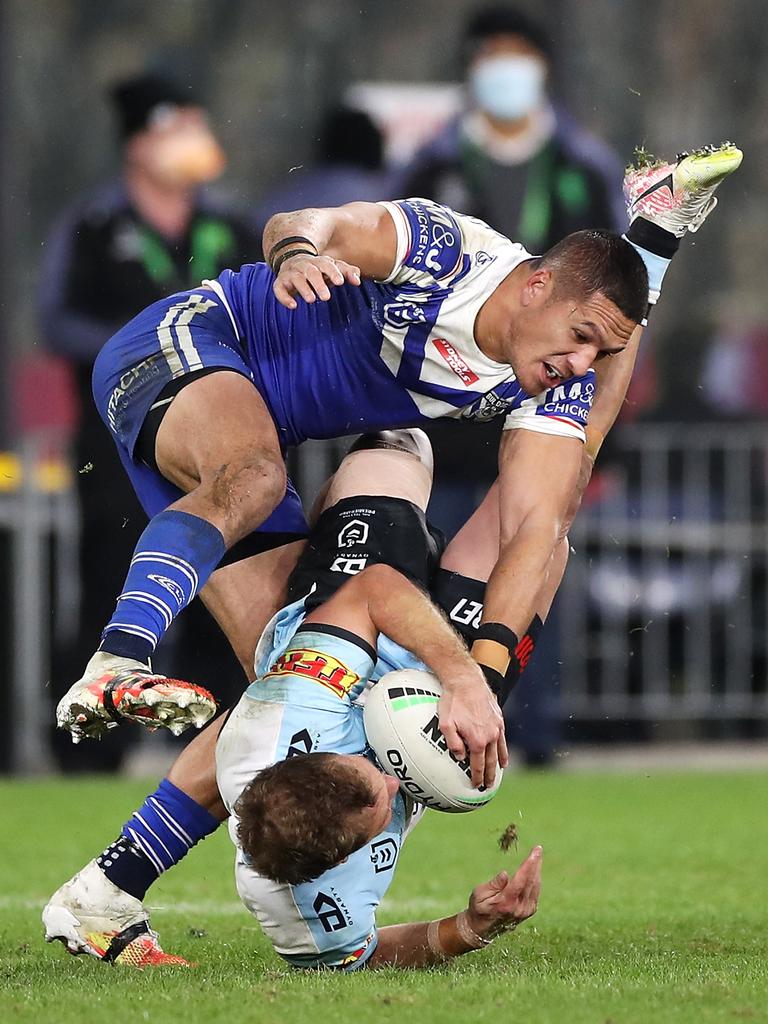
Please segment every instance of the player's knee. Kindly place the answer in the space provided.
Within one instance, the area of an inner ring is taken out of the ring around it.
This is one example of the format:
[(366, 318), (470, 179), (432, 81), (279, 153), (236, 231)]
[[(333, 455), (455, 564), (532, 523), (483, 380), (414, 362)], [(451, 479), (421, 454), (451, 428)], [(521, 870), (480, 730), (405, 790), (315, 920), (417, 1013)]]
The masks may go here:
[(256, 450), (236, 461), (228, 463), (216, 469), (211, 475), (209, 486), (211, 501), (226, 522), (229, 544), (236, 542), (259, 526), (284, 497), (287, 485), (287, 474), (282, 458), (268, 451)]
[(352, 445), (349, 450), (349, 454), (360, 451), (371, 450), (392, 450), (405, 452), (418, 458), (431, 473), (433, 469), (433, 455), (430, 441), (425, 432), (417, 427), (378, 431), (361, 435)]

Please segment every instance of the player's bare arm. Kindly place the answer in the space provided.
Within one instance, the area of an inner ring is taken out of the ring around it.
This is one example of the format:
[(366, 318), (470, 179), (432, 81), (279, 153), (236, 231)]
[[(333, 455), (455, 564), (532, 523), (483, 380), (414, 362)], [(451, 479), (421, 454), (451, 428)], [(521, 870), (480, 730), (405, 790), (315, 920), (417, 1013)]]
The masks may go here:
[(462, 641), (428, 597), (396, 570), (382, 564), (371, 566), (350, 581), (305, 620), (308, 624), (315, 621), (349, 630), (374, 645), (379, 633), (383, 633), (424, 662), (440, 679), (444, 693), (439, 709), (441, 729), (452, 752), (460, 759), (470, 755), (473, 785), (493, 785), (498, 764), (505, 768), (508, 762), (503, 720), (499, 707), (478, 666)]
[(410, 967), (429, 967), (488, 945), (497, 937), (512, 930), (536, 912), (541, 884), (542, 847), (536, 846), (511, 878), (505, 870), (472, 891), (467, 908), (459, 914), (428, 923), (399, 924), (379, 929), (377, 948), (366, 964), (368, 968), (389, 966)]
[(328, 301), (331, 295), (330, 287), (346, 284), (359, 285), (362, 277), (384, 280), (391, 272), (395, 261), (397, 241), (395, 227), (391, 216), (385, 207), (376, 203), (355, 202), (336, 208), (312, 208), (274, 215), (266, 225), (263, 238), (264, 253), (276, 276), (273, 288), (276, 298), (287, 308), (294, 309), (298, 297), (310, 303), (317, 300)]
[(529, 623), (534, 611), (535, 600), (555, 549), (562, 537), (566, 514), (579, 476), (583, 444), (579, 439), (539, 433), (523, 429), (505, 432), (500, 449), (499, 466), (500, 547), (498, 560), (488, 582), (484, 620), (504, 623), (518, 635)]

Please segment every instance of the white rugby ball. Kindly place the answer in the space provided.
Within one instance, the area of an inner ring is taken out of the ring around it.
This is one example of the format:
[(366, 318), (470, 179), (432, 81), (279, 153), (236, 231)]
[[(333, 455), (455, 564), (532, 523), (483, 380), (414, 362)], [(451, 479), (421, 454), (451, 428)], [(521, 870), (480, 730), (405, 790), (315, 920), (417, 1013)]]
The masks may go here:
[(412, 669), (404, 669), (387, 673), (368, 691), (364, 708), (364, 724), (368, 741), (384, 771), (399, 780), (401, 788), (416, 801), (436, 810), (458, 813), (472, 811), (488, 803), (498, 790), (504, 774), (498, 769), (493, 787), (482, 790), (472, 787), (469, 760), (458, 761), (450, 751), (438, 725), (438, 701), (442, 692), (439, 680), (430, 672)]

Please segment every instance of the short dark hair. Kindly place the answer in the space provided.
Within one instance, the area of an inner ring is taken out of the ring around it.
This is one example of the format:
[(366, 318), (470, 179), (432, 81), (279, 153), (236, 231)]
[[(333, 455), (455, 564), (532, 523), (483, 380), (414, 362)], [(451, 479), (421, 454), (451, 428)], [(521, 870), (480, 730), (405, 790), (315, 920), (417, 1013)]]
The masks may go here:
[(469, 63), (477, 51), (479, 44), (490, 38), (500, 35), (515, 35), (524, 39), (537, 49), (549, 64), (552, 60), (552, 42), (547, 29), (544, 25), (516, 8), (504, 5), (494, 5), (482, 8), (471, 16), (466, 24), (464, 34), (464, 51), (465, 63)]
[(545, 253), (538, 264), (554, 273), (554, 298), (572, 297), (582, 299), (599, 292), (615, 304), (626, 317), (636, 323), (640, 323), (647, 313), (648, 299), (648, 277), (645, 265), (637, 250), (619, 234), (605, 230), (585, 230), (568, 235)]
[(239, 819), (237, 834), (240, 845), (250, 865), (259, 874), (277, 882), (295, 885), (315, 879), (364, 845), (369, 836), (356, 825), (355, 816), (375, 803), (375, 796), (367, 779), (337, 754), (327, 753), (300, 754), (275, 764), (257, 773), (236, 802), (234, 810)]

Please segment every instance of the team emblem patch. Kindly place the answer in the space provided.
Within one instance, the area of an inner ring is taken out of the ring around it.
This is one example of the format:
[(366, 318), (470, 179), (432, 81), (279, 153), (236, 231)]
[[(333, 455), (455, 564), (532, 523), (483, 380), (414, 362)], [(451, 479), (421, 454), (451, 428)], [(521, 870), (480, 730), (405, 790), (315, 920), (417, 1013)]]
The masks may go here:
[(366, 543), (369, 533), (369, 524), (359, 519), (353, 519), (343, 527), (338, 536), (338, 547), (347, 548)]

